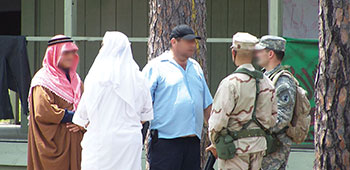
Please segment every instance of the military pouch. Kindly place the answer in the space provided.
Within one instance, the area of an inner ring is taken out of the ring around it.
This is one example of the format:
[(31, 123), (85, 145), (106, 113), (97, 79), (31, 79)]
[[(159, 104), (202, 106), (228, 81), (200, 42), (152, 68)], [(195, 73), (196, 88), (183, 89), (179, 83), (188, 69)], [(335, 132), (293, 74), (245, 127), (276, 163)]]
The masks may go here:
[(266, 155), (276, 152), (277, 150), (282, 144), (279, 140), (276, 135), (271, 133), (267, 132), (265, 138), (266, 138), (267, 146)]
[(228, 134), (224, 135), (221, 135), (217, 138), (215, 142), (216, 144), (216, 148), (217, 154), (220, 159), (226, 160), (234, 158), (236, 151), (236, 147), (234, 143), (232, 142), (234, 141), (233, 137)]

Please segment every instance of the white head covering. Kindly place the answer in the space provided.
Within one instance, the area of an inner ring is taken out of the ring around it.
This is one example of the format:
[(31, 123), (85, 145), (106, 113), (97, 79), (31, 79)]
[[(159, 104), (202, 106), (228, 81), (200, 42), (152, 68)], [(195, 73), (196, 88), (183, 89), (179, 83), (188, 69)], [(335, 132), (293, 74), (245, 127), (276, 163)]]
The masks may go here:
[(83, 149), (82, 156), (83, 154), (81, 166), (90, 169), (100, 169), (107, 166), (111, 169), (139, 169), (141, 166), (141, 160), (142, 144), (140, 131), (142, 127), (141, 121), (153, 120), (152, 100), (147, 81), (143, 74), (139, 71), (139, 67), (133, 59), (130, 44), (127, 37), (123, 33), (117, 32), (106, 32), (103, 40), (103, 44), (86, 78), (84, 92), (73, 118), (73, 122), (81, 126), (87, 126), (87, 130), (81, 143)]
[[(143, 86), (139, 84), (144, 82), (140, 81), (143, 77), (136, 62), (134, 61), (131, 50), (130, 43), (127, 36), (120, 32), (114, 32), (106, 32), (102, 42), (102, 46), (85, 80), (84, 85), (84, 92), (83, 97), (89, 100), (85, 100), (87, 108), (93, 110), (95, 106), (101, 103), (103, 89), (112, 87), (116, 94), (124, 100), (131, 108), (135, 109), (135, 99), (137, 96), (138, 89)], [(104, 104), (108, 105), (108, 103), (104, 102)]]
[(230, 47), (236, 50), (255, 50), (255, 46), (259, 41), (256, 37), (248, 33), (244, 32), (237, 32), (237, 33), (233, 35), (232, 42), (232, 46)]

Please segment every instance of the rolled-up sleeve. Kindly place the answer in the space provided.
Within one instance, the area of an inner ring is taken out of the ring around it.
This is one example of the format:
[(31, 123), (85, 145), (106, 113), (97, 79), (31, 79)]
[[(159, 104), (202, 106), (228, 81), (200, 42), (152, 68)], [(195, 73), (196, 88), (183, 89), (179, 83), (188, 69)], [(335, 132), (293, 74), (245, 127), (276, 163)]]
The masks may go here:
[(156, 68), (155, 69), (152, 63), (147, 64), (144, 68), (143, 71), (142, 71), (146, 78), (149, 86), (150, 88), (150, 94), (152, 98), (152, 101), (156, 100), (155, 99), (155, 93), (158, 83), (158, 72)]
[(206, 82), (203, 73), (202, 76), (203, 77), (202, 80), (204, 90), (203, 93), (204, 91), (203, 105), (203, 109), (205, 109), (213, 103), (213, 99), (209, 89)]
[(148, 85), (146, 85), (144, 91), (143, 96), (144, 102), (141, 112), (141, 121), (148, 121), (152, 120), (154, 116), (153, 117), (153, 113), (152, 98), (150, 92), (148, 89)]

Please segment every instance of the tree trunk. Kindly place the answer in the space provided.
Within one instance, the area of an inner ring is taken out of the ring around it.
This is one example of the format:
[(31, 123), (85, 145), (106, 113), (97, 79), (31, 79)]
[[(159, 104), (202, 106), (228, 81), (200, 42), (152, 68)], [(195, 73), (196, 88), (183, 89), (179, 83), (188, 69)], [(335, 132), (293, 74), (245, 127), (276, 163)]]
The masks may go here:
[(168, 49), (169, 49), (170, 42), (169, 38), (171, 30), (176, 26), (182, 24), (186, 24), (192, 27), (198, 36), (202, 37), (202, 40), (197, 41), (197, 51), (193, 57), (195, 59), (200, 63), (202, 67), (204, 72), (206, 72), (206, 11), (206, 7), (205, 0), (173, 0), (169, 1), (165, 0), (150, 0), (150, 11), (149, 15), (150, 19), (150, 34), (148, 44), (148, 51), (149, 59), (155, 58)]
[(349, 40), (350, 26), (350, 4), (348, 0), (319, 0), (320, 19), (319, 17), (320, 30), (319, 49), (320, 47), (319, 57), (319, 66), (316, 81), (315, 97), (316, 101), (315, 124), (315, 147), (316, 157), (314, 169), (341, 170), (350, 169), (350, 102), (349, 98), (350, 90), (350, 44)]
[[(170, 42), (169, 38), (172, 28), (178, 25), (182, 24), (186, 24), (192, 27), (195, 32), (198, 36), (202, 37), (202, 39), (197, 41), (197, 48), (196, 52), (193, 57), (201, 66), (207, 78), (206, 59), (206, 5), (205, 0), (150, 0), (150, 11), (149, 15), (150, 19), (150, 33), (148, 43), (148, 56), (149, 60), (154, 58), (160, 55), (165, 51), (169, 49)], [(201, 147), (201, 157), (202, 167), (205, 162), (207, 155), (204, 151), (209, 142), (207, 135), (207, 128), (203, 128), (202, 134)]]

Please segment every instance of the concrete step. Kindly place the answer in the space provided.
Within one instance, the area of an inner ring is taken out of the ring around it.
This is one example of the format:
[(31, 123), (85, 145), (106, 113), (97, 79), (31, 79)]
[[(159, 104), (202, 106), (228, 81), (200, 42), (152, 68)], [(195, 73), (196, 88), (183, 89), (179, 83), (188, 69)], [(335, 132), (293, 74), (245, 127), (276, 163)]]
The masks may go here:
[[(27, 161), (27, 143), (23, 142), (0, 142), (0, 170), (24, 170), (26, 169)], [(314, 150), (310, 149), (292, 149), (292, 150), (289, 161), (287, 166), (287, 170), (312, 170), (313, 168), (313, 164), (315, 156), (314, 154)], [(143, 154), (142, 159), (142, 167), (144, 170), (145, 164), (145, 158), (146, 160), (145, 154)]]

